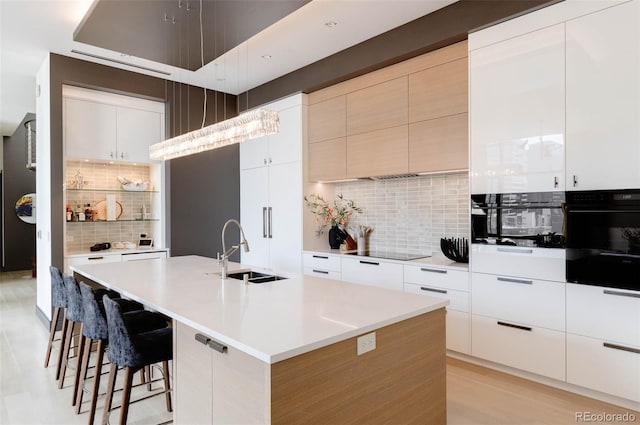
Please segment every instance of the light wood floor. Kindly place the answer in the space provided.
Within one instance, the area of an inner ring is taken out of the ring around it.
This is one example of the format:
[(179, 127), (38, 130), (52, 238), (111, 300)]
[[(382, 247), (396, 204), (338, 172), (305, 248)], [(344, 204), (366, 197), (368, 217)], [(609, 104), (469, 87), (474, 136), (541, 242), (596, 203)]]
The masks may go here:
[[(43, 424), (87, 424), (86, 413), (75, 415), (71, 406), (70, 378), (62, 390), (58, 390), (54, 377), (54, 367), (43, 368), (48, 331), (35, 316), (36, 291), (35, 279), (30, 278), (30, 272), (0, 273), (0, 425)], [(609, 413), (625, 413), (627, 410), (502, 373), (449, 358), (447, 368), (448, 423), (454, 425), (576, 424), (576, 412)], [(170, 416), (164, 409), (164, 397), (156, 397), (131, 407), (129, 424), (151, 424), (166, 421)], [(636, 423), (640, 423), (640, 413), (635, 411)], [(100, 415), (102, 399), (97, 406)]]

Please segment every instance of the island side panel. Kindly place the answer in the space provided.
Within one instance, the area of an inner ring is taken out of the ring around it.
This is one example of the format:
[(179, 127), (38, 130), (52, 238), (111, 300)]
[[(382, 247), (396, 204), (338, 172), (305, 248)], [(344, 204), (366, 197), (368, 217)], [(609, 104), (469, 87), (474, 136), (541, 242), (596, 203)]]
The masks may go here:
[(361, 423), (374, 424), (391, 423), (414, 424), (446, 424), (446, 368), (445, 309), (437, 310), (376, 330), (376, 349), (360, 356), (356, 354), (357, 338), (353, 338), (273, 364), (271, 370), (271, 412), (272, 424), (338, 424)]

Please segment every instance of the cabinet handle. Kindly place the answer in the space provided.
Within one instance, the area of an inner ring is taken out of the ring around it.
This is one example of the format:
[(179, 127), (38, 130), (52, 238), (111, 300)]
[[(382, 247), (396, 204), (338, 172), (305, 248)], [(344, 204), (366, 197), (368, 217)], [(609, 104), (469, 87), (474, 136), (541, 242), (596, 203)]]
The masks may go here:
[(425, 291), (433, 292), (437, 293), (446, 294), (449, 292), (446, 290), (437, 289), (425, 287), (420, 287), (420, 290)]
[(530, 327), (513, 324), (506, 322), (501, 321), (497, 321), (497, 324), (501, 326), (513, 328), (530, 332), (532, 331), (532, 328)]
[(272, 238), (272, 207), (268, 207), (267, 211), (268, 213), (268, 238)]
[(196, 334), (195, 335), (195, 340), (205, 345), (208, 345), (210, 338), (203, 334), (198, 333)]
[(361, 264), (374, 265), (378, 266), (381, 263), (377, 262), (366, 261), (361, 260), (359, 261)]
[(104, 259), (104, 256), (98, 256), (94, 257), (88, 257), (88, 260), (97, 260)]
[(559, 184), (559, 180), (557, 176), (554, 176), (554, 187), (557, 188)]
[(640, 298), (640, 294), (630, 293), (616, 291), (608, 290), (603, 290), (603, 294), (619, 296), (622, 296), (636, 298)]
[(266, 238), (267, 236), (267, 226), (266, 222), (267, 218), (267, 207), (263, 207), (263, 238)]
[(328, 261), (329, 257), (328, 256), (314, 255), (311, 257), (316, 258), (323, 259), (327, 259)]
[(124, 154), (122, 151), (120, 154), (120, 158), (123, 159), (124, 159)]
[(577, 187), (578, 183), (577, 176), (575, 175), (573, 175), (573, 187)]
[(268, 161), (270, 165), (272, 162), (272, 158), (270, 157)]
[(325, 274), (327, 275), (330, 273), (327, 271), (312, 269), (312, 272), (317, 273)]
[(208, 346), (214, 350), (220, 353), (224, 353), (227, 352), (228, 348), (227, 346), (212, 339), (208, 342)]
[(112, 152), (110, 152), (110, 158), (114, 159), (112, 158), (114, 158), (114, 153)]
[(606, 348), (614, 349), (622, 351), (631, 352), (631, 353), (640, 354), (640, 349), (618, 345), (616, 344), (606, 343), (606, 342), (602, 345)]
[(447, 271), (445, 270), (434, 269), (426, 268), (421, 268), (420, 270), (424, 272), (438, 273), (441, 274), (447, 274)]
[(499, 252), (516, 253), (527, 254), (531, 254), (533, 253), (533, 249), (512, 248), (500, 247), (496, 249)]
[(267, 159), (265, 158), (263, 158), (263, 165), (266, 165), (267, 163)]
[(528, 280), (511, 278), (497, 277), (496, 279), (499, 281), (503, 282), (514, 283), (523, 284), (527, 284), (532, 285), (533, 283), (533, 281), (532, 280)]

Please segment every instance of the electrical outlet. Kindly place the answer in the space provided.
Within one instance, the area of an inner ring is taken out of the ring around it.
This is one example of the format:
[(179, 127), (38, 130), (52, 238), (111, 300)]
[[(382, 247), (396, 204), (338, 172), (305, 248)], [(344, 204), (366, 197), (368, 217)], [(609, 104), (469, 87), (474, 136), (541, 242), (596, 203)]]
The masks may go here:
[(376, 346), (376, 336), (375, 332), (374, 332), (361, 336), (357, 338), (357, 354), (358, 356), (371, 351), (375, 350)]

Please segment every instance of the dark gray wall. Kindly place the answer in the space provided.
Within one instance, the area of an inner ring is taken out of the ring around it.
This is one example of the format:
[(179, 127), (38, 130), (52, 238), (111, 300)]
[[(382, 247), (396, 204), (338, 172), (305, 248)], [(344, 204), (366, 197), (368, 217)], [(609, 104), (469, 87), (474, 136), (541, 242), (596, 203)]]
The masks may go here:
[(34, 171), (29, 171), (25, 166), (27, 162), (25, 143), (25, 133), (24, 122), (36, 118), (32, 113), (26, 115), (12, 136), (4, 138), (3, 178), (4, 182), (4, 229), (3, 233), (4, 243), (4, 256), (3, 271), (27, 270), (32, 269), (32, 260), (35, 256), (35, 225), (26, 223), (19, 219), (15, 213), (15, 203), (19, 197), (27, 193), (36, 192), (36, 175)]

